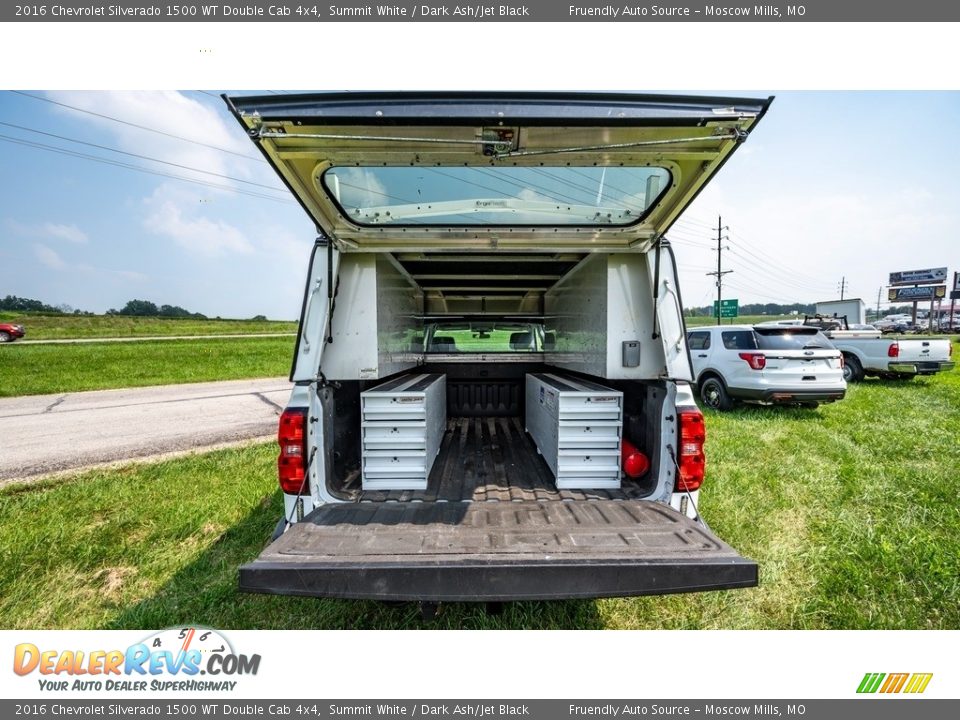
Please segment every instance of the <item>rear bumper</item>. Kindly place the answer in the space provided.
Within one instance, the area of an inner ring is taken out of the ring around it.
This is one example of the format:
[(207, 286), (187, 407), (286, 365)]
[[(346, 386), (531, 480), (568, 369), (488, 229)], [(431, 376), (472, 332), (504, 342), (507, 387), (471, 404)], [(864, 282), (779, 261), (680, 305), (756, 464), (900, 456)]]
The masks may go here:
[(241, 591), (354, 599), (422, 601), (511, 601), (636, 596), (750, 587), (758, 585), (757, 563), (742, 557), (703, 527), (666, 506), (646, 501), (543, 502), (405, 503), (365, 503), (322, 506), (268, 547), (257, 560), (240, 568)]
[(918, 374), (934, 374), (938, 372), (951, 370), (955, 367), (955, 363), (951, 361), (916, 361), (914, 362), (893, 362), (888, 364), (888, 369), (890, 372), (913, 375)]
[(844, 399), (846, 388), (830, 389), (778, 389), (767, 388), (763, 389), (746, 389), (730, 390), (730, 396), (742, 400), (775, 404), (785, 404), (803, 402), (814, 402), (827, 403)]

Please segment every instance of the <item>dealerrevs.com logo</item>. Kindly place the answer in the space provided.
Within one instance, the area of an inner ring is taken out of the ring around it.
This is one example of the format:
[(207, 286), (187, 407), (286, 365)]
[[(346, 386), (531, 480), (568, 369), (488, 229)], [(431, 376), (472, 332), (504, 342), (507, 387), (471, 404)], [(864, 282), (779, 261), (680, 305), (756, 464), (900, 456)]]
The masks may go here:
[(24, 677), (36, 674), (40, 689), (46, 691), (101, 691), (120, 692), (167, 691), (233, 691), (237, 685), (236, 676), (257, 675), (261, 659), (259, 654), (237, 654), (223, 633), (199, 626), (164, 630), (126, 648), (108, 650), (46, 649), (31, 643), (20, 643), (14, 647), (14, 674)]
[(871, 694), (875, 693), (888, 694), (904, 693), (909, 694), (919, 694), (924, 692), (933, 676), (933, 673), (871, 673), (867, 672), (864, 676), (855, 692), (863, 694)]

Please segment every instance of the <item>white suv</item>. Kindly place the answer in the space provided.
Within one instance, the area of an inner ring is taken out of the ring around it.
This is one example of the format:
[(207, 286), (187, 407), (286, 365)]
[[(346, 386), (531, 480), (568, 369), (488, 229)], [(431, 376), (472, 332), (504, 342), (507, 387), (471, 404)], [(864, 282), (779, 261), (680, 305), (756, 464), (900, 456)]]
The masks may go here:
[(816, 327), (726, 325), (700, 328), (689, 331), (687, 336), (694, 374), (700, 398), (705, 406), (718, 410), (730, 410), (736, 400), (772, 404), (797, 404), (807, 407), (815, 407), (822, 402), (832, 402), (843, 398), (846, 390), (842, 355)]

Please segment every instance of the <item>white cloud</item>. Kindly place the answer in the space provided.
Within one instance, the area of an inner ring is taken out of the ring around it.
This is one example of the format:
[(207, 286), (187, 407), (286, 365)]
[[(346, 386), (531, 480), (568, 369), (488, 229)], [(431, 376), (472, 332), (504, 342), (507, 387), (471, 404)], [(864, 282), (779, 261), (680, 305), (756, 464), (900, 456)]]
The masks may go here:
[(41, 263), (49, 268), (57, 270), (61, 270), (66, 268), (66, 264), (62, 259), (55, 251), (48, 247), (36, 242), (33, 246), (34, 254)]
[(81, 230), (75, 225), (69, 225), (50, 223), (46, 223), (42, 226), (42, 230), (47, 236), (63, 239), (73, 243), (82, 244), (88, 242), (88, 237), (86, 233)]
[(200, 197), (162, 185), (146, 203), (151, 211), (144, 221), (144, 227), (153, 234), (169, 238), (189, 252), (203, 257), (217, 257), (231, 253), (248, 254), (254, 251), (253, 245), (240, 230), (222, 220), (213, 220), (193, 212), (188, 208), (200, 205)]
[[(720, 184), (709, 187), (682, 218), (703, 224), (716, 224), (716, 213), (722, 209), (723, 223), (729, 226), (731, 252), (723, 255), (724, 269), (734, 271), (725, 280), (725, 296), (741, 298), (741, 302), (796, 301), (810, 302), (838, 298), (841, 279), (846, 278), (848, 296), (861, 297), (871, 306), (876, 304), (878, 290), (885, 286), (890, 271), (948, 265), (952, 256), (953, 236), (960, 216), (943, 198), (923, 187), (897, 187), (872, 195), (866, 187), (795, 188), (772, 183), (770, 188), (732, 197)], [(716, 232), (679, 223), (677, 237), (682, 238), (677, 251), (680, 261), (690, 266), (683, 276), (685, 299), (689, 305), (700, 305), (715, 292), (712, 278), (706, 277), (700, 267), (717, 262), (712, 249)]]
[[(96, 127), (108, 134), (111, 144), (122, 150), (213, 173), (277, 185), (276, 179), (265, 163), (261, 162), (254, 149), (239, 127), (229, 127), (225, 118), (207, 104), (180, 92), (170, 91), (119, 91), (97, 92), (58, 91), (46, 93), (51, 99), (98, 115), (83, 114), (64, 108), (59, 109), (73, 121)], [(159, 170), (203, 181), (232, 186), (237, 184), (228, 179), (168, 166), (153, 166)], [(106, 119), (110, 117), (125, 121), (121, 123)], [(150, 132), (145, 127), (159, 132)]]
[(109, 270), (106, 271), (120, 278), (134, 282), (145, 282), (148, 278), (146, 274), (135, 271), (122, 270)]
[(62, 224), (49, 222), (38, 225), (32, 225), (21, 223), (8, 218), (4, 224), (13, 232), (17, 234), (32, 237), (52, 238), (64, 240), (77, 244), (83, 244), (88, 242), (88, 235), (74, 224)]

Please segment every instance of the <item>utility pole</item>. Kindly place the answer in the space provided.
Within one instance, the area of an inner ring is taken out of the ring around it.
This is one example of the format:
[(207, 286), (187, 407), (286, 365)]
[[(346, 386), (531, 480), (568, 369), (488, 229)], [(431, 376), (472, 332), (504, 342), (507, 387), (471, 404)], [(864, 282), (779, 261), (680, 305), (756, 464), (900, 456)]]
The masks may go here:
[(880, 320), (880, 310), (881, 296), (883, 288), (882, 285), (878, 290), (877, 301), (876, 316), (875, 320)]
[(845, 291), (847, 284), (844, 275), (839, 286), (840, 296), (840, 300), (844, 300)]
[[(717, 270), (714, 272), (705, 273), (709, 276), (716, 276), (717, 297), (716, 320), (716, 325), (721, 325), (722, 278), (723, 276), (732, 272), (722, 270), (722, 251), (725, 246), (722, 246), (722, 241), (730, 238), (727, 236), (723, 236), (722, 231), (730, 228), (721, 224), (722, 219), (718, 214), (717, 241)], [(728, 245), (725, 249), (729, 249)]]

